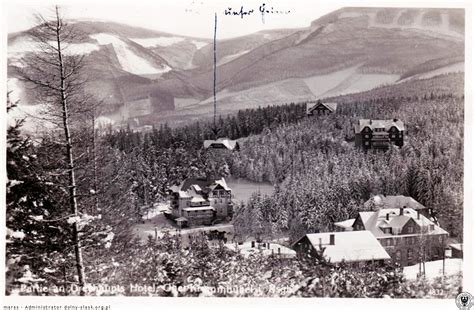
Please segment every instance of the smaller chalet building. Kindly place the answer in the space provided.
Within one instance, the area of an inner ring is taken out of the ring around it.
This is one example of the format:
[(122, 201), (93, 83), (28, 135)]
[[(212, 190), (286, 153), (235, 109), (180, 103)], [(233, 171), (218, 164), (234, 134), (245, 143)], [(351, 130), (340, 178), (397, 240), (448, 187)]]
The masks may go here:
[(309, 102), (311, 103), (307, 103), (307, 105), (306, 112), (307, 116), (322, 115), (327, 115), (333, 113), (337, 110), (337, 103), (333, 103), (313, 102)]
[(176, 222), (178, 226), (183, 227), (197, 225), (211, 225), (216, 222), (231, 220), (233, 211), (232, 198), (232, 190), (228, 187), (224, 178), (216, 180), (198, 179), (188, 179), (184, 181), (179, 185), (170, 187), (169, 190), (171, 216)]
[(388, 149), (390, 144), (393, 144), (402, 148), (405, 129), (404, 123), (398, 119), (382, 120), (360, 119), (354, 127), (355, 141), (356, 146), (360, 146), (366, 149)]
[(337, 264), (342, 262), (357, 265), (374, 264), (372, 263), (383, 264), (384, 260), (389, 260), (390, 256), (370, 231), (348, 231), (346, 232), (331, 232), (307, 234), (294, 244), (293, 247), (297, 253), (318, 258), (324, 258), (331, 263)]
[(239, 151), (240, 147), (239, 143), (235, 140), (231, 140), (227, 138), (220, 138), (216, 140), (205, 140), (204, 143), (204, 149), (219, 150), (226, 150), (235, 151), (233, 150)]

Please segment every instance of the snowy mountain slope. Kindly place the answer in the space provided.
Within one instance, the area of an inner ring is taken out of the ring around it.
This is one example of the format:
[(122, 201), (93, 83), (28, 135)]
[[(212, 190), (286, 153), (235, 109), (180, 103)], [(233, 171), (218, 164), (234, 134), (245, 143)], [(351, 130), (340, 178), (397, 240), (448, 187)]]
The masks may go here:
[(146, 59), (145, 55), (140, 56), (134, 51), (133, 46), (128, 45), (128, 44), (116, 36), (105, 33), (100, 33), (89, 36), (97, 41), (99, 45), (105, 45), (112, 44), (114, 51), (123, 70), (137, 75), (158, 74), (164, 73), (169, 71), (172, 69), (166, 64), (162, 64), (160, 67), (150, 61)]
[[(381, 85), (425, 78), (448, 72), (462, 71), (464, 64), (464, 11), (455, 9), (354, 8), (343, 8), (317, 19), (308, 28), (264, 31), (241, 37), (217, 41), (218, 55), (217, 82), (218, 98), (223, 110), (228, 111), (259, 105), (277, 104), (296, 101), (305, 98), (321, 98), (372, 89)], [(200, 116), (212, 108), (213, 66), (213, 44), (211, 39), (194, 38), (108, 22), (74, 21), (74, 27), (86, 34), (82, 41), (71, 44), (69, 52), (73, 54), (85, 54), (87, 63), (87, 74), (91, 81), (88, 86), (88, 91), (106, 102), (106, 113), (134, 114), (123, 111), (144, 97), (165, 94), (174, 97), (176, 110), (148, 117), (155, 120), (181, 114), (180, 109)], [(9, 77), (15, 77), (15, 68), (21, 66), (18, 60), (28, 53), (36, 50), (35, 43), (28, 40), (24, 32), (9, 35), (8, 47), (9, 65)], [(116, 122), (122, 117), (114, 117)], [(147, 112), (145, 107), (140, 113)]]

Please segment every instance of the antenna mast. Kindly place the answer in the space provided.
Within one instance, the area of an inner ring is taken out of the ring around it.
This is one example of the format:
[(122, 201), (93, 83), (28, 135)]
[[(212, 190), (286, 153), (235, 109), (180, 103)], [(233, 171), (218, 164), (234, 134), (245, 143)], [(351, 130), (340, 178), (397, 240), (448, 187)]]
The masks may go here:
[(217, 60), (216, 51), (216, 42), (217, 22), (217, 13), (215, 13), (215, 17), (214, 34), (214, 69), (213, 86), (214, 106), (214, 128), (216, 137), (214, 138), (217, 138), (217, 126), (216, 119), (217, 113), (216, 94), (216, 83), (217, 75), (216, 64)]

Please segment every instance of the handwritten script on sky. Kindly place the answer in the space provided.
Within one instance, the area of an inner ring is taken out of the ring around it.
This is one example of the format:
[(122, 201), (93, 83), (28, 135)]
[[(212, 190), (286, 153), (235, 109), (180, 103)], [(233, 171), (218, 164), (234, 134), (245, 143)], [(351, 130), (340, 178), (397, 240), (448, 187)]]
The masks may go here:
[(236, 16), (242, 19), (249, 17), (253, 15), (257, 15), (261, 16), (262, 23), (265, 23), (265, 19), (266, 15), (283, 15), (290, 14), (292, 10), (281, 8), (275, 8), (272, 6), (264, 3), (257, 8), (245, 8), (244, 6), (240, 6), (240, 8), (228, 7), (224, 10), (224, 16)]

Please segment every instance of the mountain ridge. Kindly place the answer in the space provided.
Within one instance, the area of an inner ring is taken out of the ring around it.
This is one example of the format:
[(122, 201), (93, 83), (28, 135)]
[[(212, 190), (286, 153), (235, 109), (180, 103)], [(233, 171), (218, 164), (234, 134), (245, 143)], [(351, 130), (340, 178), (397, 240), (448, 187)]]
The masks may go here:
[[(460, 9), (398, 8), (365, 8), (350, 7), (337, 10), (314, 20), (309, 27), (296, 29), (284, 29), (260, 31), (249, 35), (217, 41), (218, 55), (217, 79), (218, 103), (237, 108), (268, 101), (265, 89), (275, 97), (275, 104), (281, 101), (291, 102), (294, 98), (318, 99), (322, 97), (367, 90), (388, 83), (394, 83), (406, 79), (416, 79), (432, 72), (442, 72), (460, 69), (464, 59), (464, 11)], [(71, 49), (71, 52), (84, 52), (89, 65), (88, 74), (93, 82), (88, 85), (88, 91), (105, 101), (105, 113), (111, 116), (134, 104), (143, 105), (142, 98), (151, 98), (140, 110), (151, 115), (142, 115), (159, 122), (163, 106), (169, 107), (168, 103), (153, 106), (152, 102), (173, 98), (174, 110), (200, 107), (209, 111), (212, 97), (213, 55), (213, 40), (178, 35), (126, 25), (119, 23), (72, 21), (74, 25), (86, 34), (86, 38)], [(18, 59), (29, 51), (23, 32), (9, 35), (9, 77), (14, 78)]]

